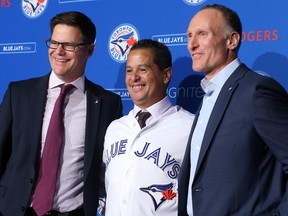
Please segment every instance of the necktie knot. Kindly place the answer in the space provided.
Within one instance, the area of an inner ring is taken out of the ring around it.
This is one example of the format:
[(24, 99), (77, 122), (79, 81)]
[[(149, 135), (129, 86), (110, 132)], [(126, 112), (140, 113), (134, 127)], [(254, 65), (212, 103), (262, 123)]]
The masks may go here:
[(139, 112), (138, 112), (136, 116), (138, 117), (138, 122), (140, 126), (140, 128), (142, 128), (146, 126), (146, 120), (152, 115), (148, 112), (145, 112), (141, 111)]
[(67, 94), (74, 88), (75, 88), (75, 86), (71, 84), (67, 84), (67, 85), (64, 84), (60, 86), (61, 90), (60, 94), (65, 96)]

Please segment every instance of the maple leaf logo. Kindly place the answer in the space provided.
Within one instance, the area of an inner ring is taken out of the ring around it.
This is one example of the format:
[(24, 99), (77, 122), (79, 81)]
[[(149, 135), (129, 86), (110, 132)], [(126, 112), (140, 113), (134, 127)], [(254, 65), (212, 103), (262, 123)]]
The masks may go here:
[(137, 41), (133, 36), (128, 39), (130, 40), (127, 40), (127, 44), (130, 46), (133, 46)]
[(168, 200), (172, 200), (176, 195), (176, 193), (171, 189), (173, 188), (170, 188), (162, 192), (164, 198)]

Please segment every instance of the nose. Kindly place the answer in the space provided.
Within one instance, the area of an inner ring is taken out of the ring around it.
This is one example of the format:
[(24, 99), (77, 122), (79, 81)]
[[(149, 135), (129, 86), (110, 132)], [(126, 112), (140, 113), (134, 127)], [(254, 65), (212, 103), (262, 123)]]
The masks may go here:
[(59, 44), (57, 48), (56, 47), (55, 52), (56, 52), (59, 54), (67, 52), (65, 51), (62, 44)]
[(188, 50), (193, 50), (198, 47), (198, 42), (196, 37), (194, 35), (193, 37), (189, 37), (188, 40), (187, 46)]
[(134, 72), (129, 72), (129, 74), (126, 74), (127, 78), (129, 78), (131, 81), (136, 82), (141, 79), (141, 77), (138, 72), (139, 71), (132, 71)]

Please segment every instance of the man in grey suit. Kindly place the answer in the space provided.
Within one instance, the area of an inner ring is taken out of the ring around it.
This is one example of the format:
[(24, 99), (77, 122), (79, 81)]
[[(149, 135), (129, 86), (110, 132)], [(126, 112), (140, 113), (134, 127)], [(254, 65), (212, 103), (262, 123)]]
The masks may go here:
[[(46, 76), (10, 83), (0, 108), (0, 216), (34, 216), (38, 214), (33, 209), (35, 190), (38, 186), (37, 182), (41, 180), (43, 173), (39, 171), (41, 166), (43, 149), (45, 149), (45, 140), (51, 115), (56, 99), (60, 92), (60, 85), (73, 84), (75, 88), (65, 97), (64, 123), (65, 133), (56, 183), (56, 187), (52, 205), (46, 215), (64, 215), (69, 216), (76, 215), (95, 216), (100, 192), (102, 193), (102, 162), (103, 142), (106, 129), (110, 122), (122, 116), (122, 104), (119, 96), (89, 81), (84, 74), (87, 60), (93, 55), (96, 32), (96, 28), (92, 21), (84, 14), (72, 11), (61, 13), (52, 18), (50, 23), (51, 33), (51, 38), (47, 39), (48, 54), (52, 71)], [(39, 199), (45, 201), (45, 196)], [(47, 213), (38, 213), (39, 216)]]
[(188, 49), (192, 58), (194, 71), (205, 73), (205, 78), (201, 81), (201, 85), (206, 94), (198, 111), (192, 128), (179, 178), (179, 216), (191, 215), (198, 216), (278, 216), (288, 215), (288, 195), (287, 191), (288, 157), (288, 95), (284, 88), (272, 78), (258, 74), (252, 71), (240, 61), (237, 54), (241, 43), (242, 26), (238, 15), (232, 10), (223, 5), (205, 5), (190, 21), (187, 32), (188, 42)]

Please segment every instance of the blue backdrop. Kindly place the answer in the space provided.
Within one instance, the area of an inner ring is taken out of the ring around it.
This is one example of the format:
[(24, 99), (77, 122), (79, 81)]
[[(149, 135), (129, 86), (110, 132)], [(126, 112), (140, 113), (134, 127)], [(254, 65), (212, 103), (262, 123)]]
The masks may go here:
[(83, 12), (91, 18), (97, 27), (97, 35), (95, 52), (88, 63), (86, 74), (89, 79), (116, 93), (121, 94), (126, 115), (133, 105), (125, 86), (125, 62), (130, 45), (133, 41), (146, 38), (158, 40), (168, 45), (172, 53), (173, 61), (173, 78), (168, 90), (168, 94), (174, 103), (182, 106), (194, 113), (203, 94), (198, 84), (203, 77), (203, 73), (194, 73), (191, 68), (191, 60), (186, 47), (187, 43), (185, 33), (191, 17), (205, 4), (220, 3), (232, 8), (239, 13), (243, 26), (243, 40), (239, 55), (241, 60), (254, 70), (269, 75), (277, 80), (288, 90), (288, 61), (287, 57), (288, 51), (288, 15), (287, 11), (288, 5), (288, 0), (270, 1), (259, 1), (243, 0), (239, 1), (223, 0), (128, 0), (117, 1), (96, 0), (1, 0), (0, 13), (1, 20), (0, 29), (0, 100), (1, 102), (9, 82), (44, 75), (50, 71), (45, 40), (50, 37), (49, 21), (56, 14), (64, 11), (75, 10)]

